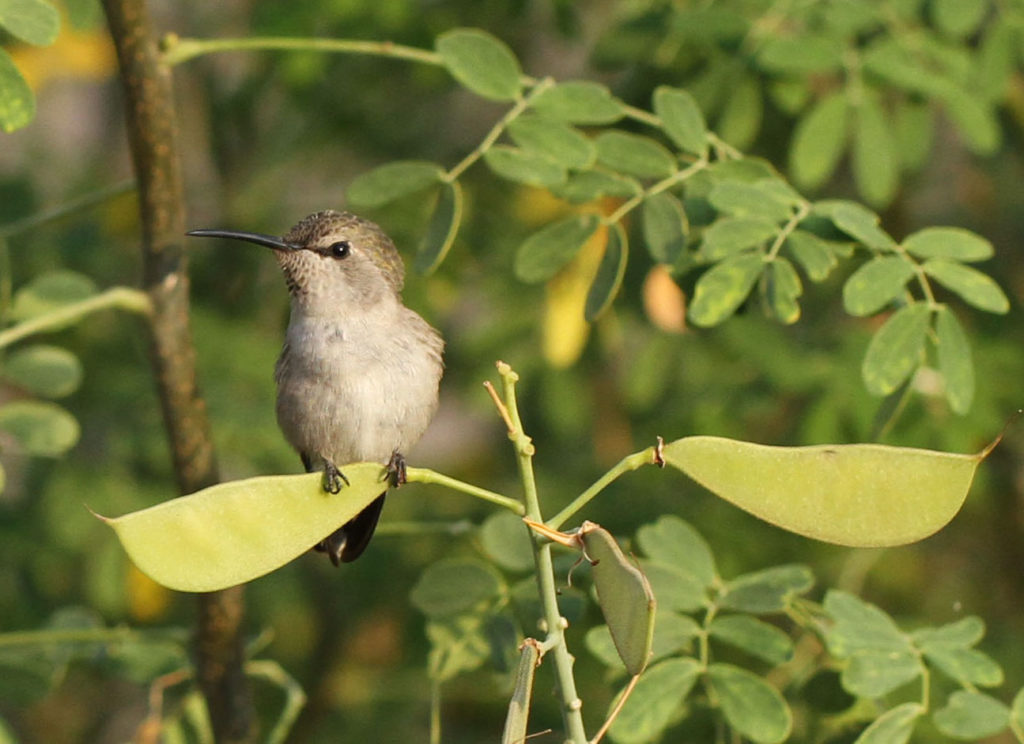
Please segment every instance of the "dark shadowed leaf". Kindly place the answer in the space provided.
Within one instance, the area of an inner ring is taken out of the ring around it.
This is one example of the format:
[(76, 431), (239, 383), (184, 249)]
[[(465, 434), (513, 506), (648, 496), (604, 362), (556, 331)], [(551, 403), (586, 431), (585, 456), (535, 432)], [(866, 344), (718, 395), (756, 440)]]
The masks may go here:
[(696, 101), (688, 91), (667, 86), (660, 86), (654, 91), (653, 106), (655, 114), (661, 119), (662, 127), (671, 140), (684, 151), (704, 157), (708, 149), (706, 124), (702, 113)]
[(889, 251), (895, 249), (896, 243), (879, 225), (880, 220), (877, 214), (859, 203), (843, 200), (825, 200), (814, 203), (814, 212), (831, 220), (837, 228), (864, 245), (878, 250)]
[(923, 362), (922, 352), (931, 317), (931, 311), (925, 303), (916, 303), (897, 310), (881, 327), (871, 339), (862, 364), (862, 376), (868, 391), (875, 395), (888, 395), (897, 389)]
[(678, 198), (666, 191), (645, 199), (642, 210), (642, 222), (644, 239), (651, 257), (659, 263), (674, 264), (685, 248), (686, 237), (689, 230), (689, 223), (684, 209)]
[(417, 250), (414, 267), (421, 274), (431, 274), (444, 260), (454, 241), (460, 224), (462, 212), (462, 192), (458, 181), (453, 181), (442, 186), (432, 215), (425, 234)]
[(544, 227), (521, 244), (516, 254), (514, 268), (516, 276), (521, 280), (530, 283), (545, 281), (550, 278), (571, 261), (585, 242), (597, 231), (601, 224), (600, 218), (592, 213), (568, 217)]
[(467, 612), (479, 604), (496, 597), (503, 587), (503, 581), (491, 567), (481, 561), (465, 558), (443, 559), (427, 567), (410, 593), (410, 602), (430, 618), (441, 618)]
[(793, 643), (789, 636), (777, 627), (751, 616), (742, 614), (716, 616), (710, 627), (710, 633), (712, 638), (746, 652), (772, 665), (778, 665), (789, 660), (793, 653)]
[(738, 733), (758, 744), (773, 744), (784, 741), (788, 737), (792, 727), (792, 714), (784, 699), (777, 690), (757, 675), (744, 669), (727, 664), (717, 663), (709, 666), (707, 673), (716, 693), (723, 713), (730, 726)]
[(721, 606), (729, 609), (756, 614), (765, 614), (782, 612), (787, 608), (793, 598), (810, 590), (814, 583), (814, 575), (808, 567), (800, 564), (793, 564), (774, 567), (742, 575), (726, 583), (720, 601)]
[(619, 291), (625, 274), (628, 256), (628, 244), (625, 231), (620, 222), (609, 227), (605, 250), (596, 275), (588, 291), (585, 304), (585, 317), (588, 322), (594, 322), (611, 305)]
[(865, 95), (856, 110), (852, 150), (852, 164), (854, 176), (858, 189), (868, 203), (878, 207), (884, 207), (890, 203), (895, 194), (899, 179), (899, 161), (892, 132), (891, 119), (883, 110), (878, 98), (874, 95)]
[(973, 401), (975, 386), (974, 366), (969, 342), (960, 324), (950, 309), (945, 306), (938, 308), (936, 322), (939, 368), (945, 382), (945, 394), (952, 410), (962, 415), (968, 412)]
[(800, 307), (798, 300), (802, 293), (802, 284), (795, 269), (787, 259), (778, 257), (768, 264), (761, 278), (761, 295), (766, 312), (769, 316), (785, 324), (795, 323), (800, 317)]

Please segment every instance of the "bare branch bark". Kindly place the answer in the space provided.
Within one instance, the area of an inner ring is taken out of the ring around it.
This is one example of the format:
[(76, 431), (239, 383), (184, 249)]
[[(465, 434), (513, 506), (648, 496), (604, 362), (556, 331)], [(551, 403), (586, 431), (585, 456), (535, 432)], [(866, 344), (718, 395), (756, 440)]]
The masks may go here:
[[(170, 70), (161, 61), (144, 0), (102, 0), (118, 58), (124, 90), (128, 135), (138, 186), (142, 226), (143, 282), (154, 306), (150, 322), (151, 358), (180, 492), (190, 493), (219, 481), (205, 405), (196, 386), (195, 353), (189, 324), (187, 260), (183, 249), (185, 222), (182, 178)], [(243, 588), (235, 587), (225, 591), (199, 595), (196, 647), (197, 675), (207, 702), (217, 742), (244, 742), (253, 740), (255, 731), (251, 695), (243, 671), (243, 655), (240, 631), (244, 615)]]

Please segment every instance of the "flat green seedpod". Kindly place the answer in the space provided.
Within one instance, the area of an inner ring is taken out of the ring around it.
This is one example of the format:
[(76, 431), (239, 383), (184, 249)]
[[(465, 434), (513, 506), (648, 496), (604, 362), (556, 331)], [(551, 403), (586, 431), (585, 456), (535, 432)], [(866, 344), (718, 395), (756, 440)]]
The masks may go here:
[(719, 496), (770, 523), (799, 534), (835, 544), (859, 547), (876, 547), (906, 544), (925, 538), (947, 524), (960, 509), (966, 497), (978, 464), (988, 452), (975, 455), (951, 454), (928, 450), (867, 444), (776, 447), (710, 436), (693, 436), (664, 446), (664, 459)]
[(383, 468), (380, 464), (362, 463), (343, 466), (342, 471), (349, 482), (336, 495), (323, 491), (321, 472), (292, 476), (268, 476), (224, 483), (116, 518), (99, 517), (114, 529), (126, 552), (140, 570), (159, 584), (178, 591), (209, 592), (247, 582), (282, 566), (310, 548), (364, 509), (387, 487), (382, 481)]

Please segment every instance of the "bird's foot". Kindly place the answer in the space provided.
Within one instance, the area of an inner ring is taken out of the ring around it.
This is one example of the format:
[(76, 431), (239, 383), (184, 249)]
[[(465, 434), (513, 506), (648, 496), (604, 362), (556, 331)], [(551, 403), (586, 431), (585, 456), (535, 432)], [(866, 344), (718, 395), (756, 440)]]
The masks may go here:
[(346, 476), (331, 462), (325, 459), (324, 461), (323, 482), (323, 490), (332, 494), (336, 494), (340, 492), (343, 485), (350, 485)]
[(385, 468), (383, 480), (387, 480), (391, 487), (397, 488), (407, 482), (407, 470), (405, 458), (398, 450), (394, 450)]

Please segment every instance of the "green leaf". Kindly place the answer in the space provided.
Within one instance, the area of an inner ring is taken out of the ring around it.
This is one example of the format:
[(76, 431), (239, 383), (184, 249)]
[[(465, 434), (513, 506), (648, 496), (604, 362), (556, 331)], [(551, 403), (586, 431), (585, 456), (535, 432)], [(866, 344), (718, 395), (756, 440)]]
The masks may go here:
[(931, 645), (923, 649), (924, 656), (930, 663), (952, 679), (965, 686), (975, 685), (989, 687), (1001, 685), (1005, 679), (1001, 666), (989, 656), (975, 649), (965, 648), (955, 648), (938, 645)]
[(792, 564), (769, 568), (742, 575), (726, 583), (720, 599), (720, 605), (725, 608), (755, 614), (770, 614), (784, 611), (795, 596), (806, 593), (814, 584), (814, 576), (808, 567), (800, 564)]
[(569, 81), (559, 83), (537, 95), (531, 102), (531, 107), (536, 111), (548, 117), (572, 123), (597, 125), (613, 123), (624, 116), (625, 108), (621, 101), (613, 97), (607, 87), (598, 83), (587, 81)]
[(925, 538), (950, 521), (962, 505), (981, 457), (878, 445), (824, 445), (805, 447), (775, 447), (709, 436), (691, 436), (664, 446), (665, 460), (720, 497), (773, 524), (805, 536), (839, 544), (864, 547), (903, 544)]
[(657, 142), (647, 137), (614, 130), (602, 132), (595, 140), (599, 162), (615, 171), (640, 178), (666, 178), (676, 171), (676, 161), (672, 153)]
[(443, 33), (436, 39), (435, 47), (445, 67), (460, 84), (479, 96), (496, 101), (512, 101), (519, 96), (521, 89), (521, 70), (517, 58), (504, 42), (479, 29), (460, 28)]
[(925, 711), (924, 707), (917, 703), (904, 703), (885, 712), (876, 719), (859, 735), (853, 744), (906, 744), (912, 734), (917, 721)]
[(933, 713), (933, 720), (937, 729), (948, 737), (966, 740), (976, 740), (993, 736), (1007, 727), (1010, 719), (1010, 712), (1006, 705), (996, 699), (982, 693), (959, 690), (951, 694), (945, 707)]
[(826, 241), (813, 234), (803, 230), (797, 229), (788, 235), (784, 245), (789, 250), (793, 257), (802, 267), (810, 279), (817, 282), (823, 281), (838, 264), (838, 260)]
[(717, 264), (701, 276), (695, 287), (694, 299), (690, 306), (689, 313), (690, 321), (697, 325), (707, 327), (720, 323), (732, 315), (746, 299), (765, 266), (760, 253), (743, 253), (728, 258)]
[(347, 200), (355, 207), (368, 209), (380, 207), (406, 195), (424, 190), (442, 181), (445, 172), (442, 167), (432, 162), (407, 160), (391, 162), (359, 175), (351, 182), (346, 192)]
[(858, 189), (868, 203), (880, 207), (888, 205), (895, 195), (899, 180), (899, 160), (896, 153), (891, 123), (876, 95), (865, 95), (855, 110), (852, 151), (852, 169)]
[[(676, 711), (690, 693), (701, 672), (700, 664), (694, 658), (667, 659), (650, 668), (638, 681), (633, 691), (609, 729), (609, 737), (618, 744), (638, 744), (658, 740), (662, 731), (669, 725)], [(618, 703), (618, 697), (608, 706), (611, 711)]]
[(11, 309), (11, 317), (16, 320), (23, 320), (41, 315), (64, 306), (93, 296), (97, 292), (95, 283), (87, 276), (71, 271), (60, 270), (41, 274), (15, 293)]
[(792, 215), (794, 201), (788, 193), (781, 191), (773, 185), (778, 182), (767, 179), (751, 183), (734, 180), (724, 180), (715, 185), (709, 196), (709, 201), (715, 209), (733, 216), (759, 218), (776, 223), (788, 220)]
[(843, 670), (841, 677), (843, 687), (853, 695), (870, 699), (877, 699), (920, 677), (924, 668), (919, 658), (909, 651), (899, 652), (858, 651), (850, 656), (847, 666)]
[(840, 659), (849, 657), (858, 652), (871, 652), (901, 654), (911, 652), (910, 641), (889, 615), (876, 606), (863, 600), (851, 593), (839, 590), (829, 590), (825, 596), (824, 609), (834, 622), (833, 626), (828, 630), (826, 638), (830, 652)]
[(842, 65), (843, 46), (840, 40), (832, 37), (804, 33), (797, 36), (774, 36), (766, 38), (758, 51), (757, 60), (762, 68), (775, 73), (788, 73), (803, 76), (813, 73), (821, 73), (839, 69)]
[(960, 88), (950, 86), (942, 91), (941, 98), (946, 112), (962, 137), (967, 148), (977, 155), (986, 156), (994, 154), (1001, 143), (1001, 129), (993, 107)]
[(802, 284), (796, 271), (788, 260), (779, 256), (770, 262), (761, 278), (761, 291), (767, 314), (785, 324), (795, 323), (800, 318), (800, 306), (796, 299), (802, 295)]
[(645, 555), (653, 561), (667, 565), (679, 567), (699, 580), (705, 588), (715, 584), (717, 576), (714, 558), (709, 545), (700, 533), (689, 523), (674, 515), (661, 516), (655, 523), (642, 526), (637, 532), (636, 537), (638, 545)]
[(341, 468), (349, 482), (337, 495), (323, 491), (321, 473), (287, 476), (269, 476), (219, 484), (187, 496), (177, 498), (113, 519), (99, 517), (113, 528), (135, 566), (159, 584), (178, 591), (209, 592), (244, 583), (274, 570), (300, 555), (360, 512), (382, 493), (382, 466), (377, 463), (345, 464)]
[(965, 262), (976, 262), (991, 258), (994, 254), (994, 249), (990, 241), (968, 230), (954, 227), (930, 227), (918, 231), (905, 238), (902, 243), (903, 248), (916, 256), (923, 258), (939, 258)]
[(514, 270), (517, 278), (528, 283), (536, 283), (548, 280), (573, 259), (583, 245), (599, 229), (601, 222), (597, 215), (584, 214), (571, 216), (546, 226), (526, 239), (519, 247), (515, 257)]
[(932, 17), (936, 25), (950, 36), (961, 37), (967, 36), (977, 29), (989, 10), (987, 2), (965, 2), (961, 0), (934, 0), (931, 6)]
[(641, 566), (662, 610), (684, 612), (694, 612), (708, 606), (708, 596), (704, 584), (684, 567), (678, 565), (648, 561), (642, 561)]
[(796, 124), (790, 151), (790, 171), (796, 184), (805, 189), (813, 189), (822, 185), (833, 173), (846, 146), (848, 119), (848, 106), (844, 92), (836, 92), (823, 97)]
[(0, 429), (11, 434), (26, 454), (39, 456), (54, 457), (62, 455), (77, 443), (80, 435), (80, 428), (76, 419), (64, 409), (54, 403), (32, 400), (16, 400), (0, 406)]
[(589, 322), (595, 322), (611, 304), (619, 292), (625, 273), (628, 255), (628, 243), (625, 231), (620, 223), (616, 223), (608, 228), (605, 250), (596, 275), (588, 291), (585, 303), (585, 319)]
[(945, 394), (952, 410), (962, 415), (968, 412), (972, 404), (975, 390), (975, 376), (970, 345), (967, 337), (952, 311), (946, 306), (938, 308), (936, 323), (939, 369), (943, 376), (945, 387)]
[(48, 2), (41, 0), (3, 0), (0, 4), (0, 27), (22, 41), (37, 46), (44, 46), (52, 44), (58, 36), (60, 25), (60, 18), (57, 10)]
[(452, 679), (462, 673), (472, 671), (481, 667), (490, 656), (490, 645), (483, 631), (483, 617), (475, 615), (457, 615), (440, 619), (432, 618), (426, 624), (425, 632), (431, 647), (428, 657), (428, 673), (430, 678), (441, 682)]
[(675, 144), (683, 150), (701, 157), (706, 156), (708, 150), (707, 129), (703, 114), (693, 96), (687, 91), (667, 86), (659, 86), (655, 91), (653, 97), (654, 112), (661, 120), (663, 130)]
[(482, 548), (489, 557), (504, 569), (515, 572), (531, 571), (534, 566), (534, 558), (530, 536), (521, 518), (507, 511), (500, 511), (487, 518), (481, 527), (480, 534)]
[(475, 607), (496, 597), (503, 590), (503, 581), (490, 566), (480, 561), (463, 558), (441, 559), (428, 566), (422, 574), (410, 593), (410, 601), (418, 609), (430, 618), (443, 618), (470, 611)]
[(533, 186), (546, 187), (565, 183), (567, 175), (566, 170), (561, 164), (533, 152), (502, 145), (496, 145), (488, 149), (484, 154), (483, 158), (488, 167), (495, 173), (505, 179)]
[(733, 615), (719, 616), (714, 619), (709, 630), (711, 637), (748, 653), (774, 666), (790, 660), (793, 654), (793, 643), (787, 634), (775, 626), (748, 615)]
[(761, 83), (759, 79), (749, 75), (743, 75), (734, 85), (725, 101), (724, 107), (717, 121), (717, 130), (722, 139), (739, 149), (746, 149), (751, 146), (760, 130), (764, 104)]
[(919, 169), (924, 165), (931, 150), (934, 134), (935, 111), (927, 104), (908, 99), (899, 101), (895, 105), (892, 124), (897, 153), (905, 169), (913, 171)]
[(568, 168), (584, 170), (591, 167), (596, 159), (596, 148), (591, 140), (573, 127), (561, 121), (535, 115), (533, 116), (522, 116), (509, 123), (508, 132), (517, 145), (525, 150), (539, 155)]
[(879, 216), (859, 203), (842, 200), (823, 200), (814, 204), (814, 213), (830, 219), (837, 228), (865, 246), (878, 250), (889, 251), (895, 249), (896, 243), (886, 232), (879, 227)]
[(35, 96), (6, 50), (0, 48), (0, 129), (9, 133), (25, 126), (34, 118), (36, 110)]
[(1008, 88), (1014, 72), (1017, 42), (1017, 30), (1007, 17), (996, 17), (993, 23), (988, 25), (977, 55), (972, 88), (986, 103), (999, 104), (1007, 97)]
[(444, 260), (454, 241), (461, 221), (462, 211), (462, 192), (459, 183), (455, 182), (443, 184), (425, 234), (417, 249), (414, 266), (417, 272), (424, 275), (432, 273)]
[(640, 674), (647, 665), (651, 652), (656, 604), (654, 595), (643, 573), (624, 556), (614, 538), (604, 529), (591, 523), (585, 523), (580, 534), (592, 567), (592, 574), (598, 602), (623, 664), (630, 675)]
[(83, 373), (81, 363), (74, 354), (62, 348), (49, 345), (37, 344), (14, 351), (6, 360), (2, 369), (3, 376), (30, 392), (43, 397), (58, 398), (66, 396), (74, 392), (81, 383)]
[(1024, 688), (1021, 688), (1015, 696), (1012, 702), (1011, 713), (1012, 724), (1019, 729), (1024, 728)]
[(915, 643), (922, 649), (935, 648), (959, 648), (963, 649), (973, 647), (984, 637), (985, 629), (984, 621), (976, 616), (969, 616), (957, 621), (936, 628), (930, 627), (918, 629), (911, 634)]
[(717, 663), (709, 666), (707, 672), (709, 680), (713, 686), (725, 719), (736, 732), (758, 744), (772, 744), (783, 741), (789, 736), (792, 726), (792, 715), (788, 706), (777, 690), (758, 676), (744, 669), (727, 664)]
[(643, 191), (639, 183), (632, 179), (601, 171), (586, 171), (586, 172), (570, 174), (566, 182), (550, 187), (551, 192), (556, 196), (576, 204), (589, 202), (605, 196), (628, 199), (638, 195)]
[(719, 218), (705, 230), (702, 239), (702, 252), (709, 261), (727, 257), (745, 250), (759, 246), (774, 238), (780, 230), (780, 226), (771, 220), (760, 217), (730, 217)]
[(653, 260), (660, 263), (675, 264), (685, 249), (686, 239), (689, 228), (688, 218), (680, 201), (673, 195), (667, 192), (663, 192), (645, 199), (642, 209), (642, 224), (645, 243)]
[(891, 315), (870, 340), (862, 365), (862, 377), (869, 392), (874, 395), (887, 395), (895, 391), (922, 363), (922, 350), (929, 326), (931, 311), (925, 303), (916, 303), (901, 308)]
[[(666, 657), (675, 655), (690, 649), (694, 639), (700, 635), (702, 630), (699, 624), (689, 616), (677, 614), (660, 607), (656, 617), (650, 664)], [(615, 670), (621, 670), (622, 664), (607, 626), (601, 625), (589, 629), (585, 637), (585, 644), (588, 650), (605, 665)]]
[(849, 278), (843, 286), (843, 301), (846, 311), (852, 315), (863, 316), (873, 314), (903, 295), (907, 283), (915, 274), (914, 264), (900, 256), (883, 256), (874, 258), (861, 266)]
[(926, 273), (952, 292), (956, 293), (966, 302), (984, 311), (1004, 315), (1009, 309), (1009, 301), (997, 283), (987, 275), (975, 269), (951, 260), (936, 258), (925, 262), (922, 267)]

